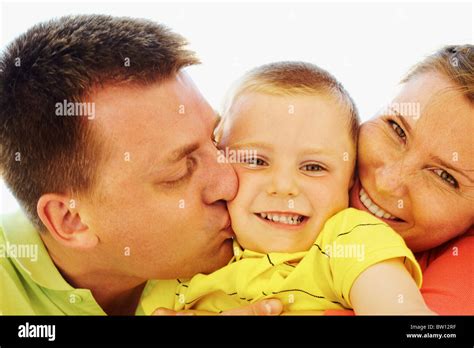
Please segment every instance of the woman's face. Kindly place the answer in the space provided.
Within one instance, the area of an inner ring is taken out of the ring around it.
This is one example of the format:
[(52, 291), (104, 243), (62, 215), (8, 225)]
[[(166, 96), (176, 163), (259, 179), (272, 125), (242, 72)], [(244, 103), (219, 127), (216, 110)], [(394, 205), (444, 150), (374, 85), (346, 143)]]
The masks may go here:
[(351, 192), (351, 205), (379, 216), (400, 234), (413, 251), (423, 251), (439, 245), (461, 234), (474, 224), (474, 106), (463, 95), (452, 89), (454, 85), (445, 77), (435, 72), (428, 72), (413, 78), (405, 84), (388, 108), (374, 118), (361, 126), (358, 153), (358, 179)]

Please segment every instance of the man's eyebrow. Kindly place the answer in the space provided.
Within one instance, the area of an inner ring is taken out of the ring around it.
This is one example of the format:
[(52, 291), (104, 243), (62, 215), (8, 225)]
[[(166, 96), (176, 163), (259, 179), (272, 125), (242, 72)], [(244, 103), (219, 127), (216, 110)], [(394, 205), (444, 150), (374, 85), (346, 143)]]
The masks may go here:
[(197, 143), (193, 143), (184, 146), (172, 151), (172, 153), (168, 156), (167, 161), (169, 163), (174, 163), (179, 161), (199, 148), (199, 144)]
[(445, 161), (439, 157), (434, 155), (433, 155), (431, 156), (430, 156), (432, 160), (449, 169), (458, 173), (463, 176), (472, 183), (474, 183), (474, 179), (470, 177), (461, 169), (457, 168)]

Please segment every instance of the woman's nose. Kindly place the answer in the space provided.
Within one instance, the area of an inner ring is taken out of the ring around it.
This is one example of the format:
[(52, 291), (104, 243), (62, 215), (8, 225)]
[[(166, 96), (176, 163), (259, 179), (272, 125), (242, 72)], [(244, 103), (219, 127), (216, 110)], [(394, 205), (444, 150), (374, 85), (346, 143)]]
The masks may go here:
[(293, 197), (299, 195), (299, 189), (293, 174), (291, 170), (285, 170), (276, 168), (272, 174), (272, 178), (270, 183), (267, 189), (267, 192), (269, 195), (281, 197)]
[(406, 187), (405, 182), (406, 171), (402, 161), (396, 161), (398, 162), (386, 163), (376, 169), (375, 174), (375, 186), (378, 191), (389, 195), (395, 197), (402, 197), (406, 192)]

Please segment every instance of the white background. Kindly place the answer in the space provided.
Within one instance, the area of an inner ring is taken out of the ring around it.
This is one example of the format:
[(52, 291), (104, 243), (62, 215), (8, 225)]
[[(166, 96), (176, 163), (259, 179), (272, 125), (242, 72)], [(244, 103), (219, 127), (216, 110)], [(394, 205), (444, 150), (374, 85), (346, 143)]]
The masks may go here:
[[(399, 80), (409, 67), (437, 48), (447, 44), (474, 43), (474, 7), (472, 1), (435, 3), (425, 1), (417, 3), (359, 2), (304, 3), (274, 2), (265, 1), (261, 3), (201, 2), (146, 2), (142, 3), (92, 2), (8, 2), (2, 1), (0, 7), (0, 49), (4, 49), (7, 43), (36, 23), (69, 14), (89, 14), (94, 13), (147, 18), (167, 25), (187, 38), (203, 62), (201, 66), (190, 68), (190, 73), (205, 96), (214, 107), (219, 109), (224, 95), (230, 84), (245, 71), (254, 66), (278, 60), (303, 60), (312, 62), (328, 70), (342, 82), (354, 99), (364, 120), (370, 118), (382, 104), (388, 102)], [(0, 214), (17, 209), (17, 204), (0, 180)]]

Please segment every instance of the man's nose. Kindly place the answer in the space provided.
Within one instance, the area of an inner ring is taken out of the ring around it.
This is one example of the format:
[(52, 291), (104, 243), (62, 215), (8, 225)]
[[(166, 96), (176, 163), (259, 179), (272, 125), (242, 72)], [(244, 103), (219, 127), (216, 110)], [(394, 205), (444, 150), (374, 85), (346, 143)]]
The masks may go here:
[(296, 181), (295, 174), (291, 168), (287, 168), (275, 167), (271, 175), (271, 180), (267, 188), (267, 193), (272, 196), (283, 197), (283, 198), (290, 197), (296, 197), (299, 193), (299, 189)]
[(401, 197), (405, 195), (406, 191), (406, 181), (407, 169), (402, 160), (384, 163), (379, 167), (375, 170), (375, 186), (378, 191), (389, 195), (395, 197)]
[(212, 154), (205, 163), (206, 167), (205, 169), (206, 175), (206, 184), (203, 196), (204, 202), (208, 204), (212, 204), (218, 201), (229, 201), (235, 198), (238, 188), (238, 182), (237, 175), (232, 166), (232, 165), (226, 162), (218, 161), (217, 150), (214, 146), (211, 150)]

